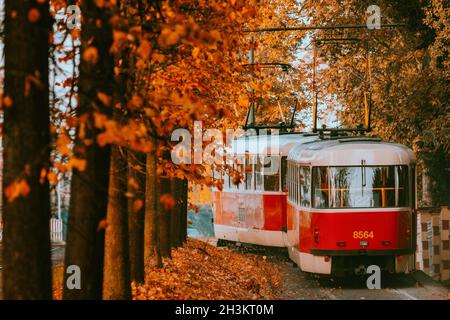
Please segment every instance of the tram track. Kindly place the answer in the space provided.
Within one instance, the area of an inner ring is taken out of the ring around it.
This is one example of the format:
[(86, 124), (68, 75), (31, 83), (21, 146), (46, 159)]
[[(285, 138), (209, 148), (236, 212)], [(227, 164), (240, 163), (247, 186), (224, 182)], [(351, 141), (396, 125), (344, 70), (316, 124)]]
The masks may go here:
[[(449, 291), (442, 285), (438, 282), (433, 280), (422, 272), (418, 271), (408, 274), (388, 274), (382, 273), (381, 280), (381, 289), (368, 289), (366, 284), (367, 276), (358, 276), (336, 277), (310, 274), (302, 271), (288, 258), (285, 248), (275, 248), (244, 244), (240, 244), (226, 243), (226, 249), (245, 254), (251, 254), (265, 256), (268, 261), (278, 266), (283, 275), (282, 284), (280, 295), (280, 299), (297, 300), (413, 300), (447, 300)], [(206, 242), (216, 246), (215, 240), (211, 238)]]

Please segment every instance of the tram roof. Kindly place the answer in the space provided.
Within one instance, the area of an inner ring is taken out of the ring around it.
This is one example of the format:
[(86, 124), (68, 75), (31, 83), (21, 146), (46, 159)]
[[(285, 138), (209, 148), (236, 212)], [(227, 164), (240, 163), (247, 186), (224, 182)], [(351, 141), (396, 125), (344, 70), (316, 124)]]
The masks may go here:
[(317, 140), (310, 143), (296, 145), (290, 151), (288, 155), (288, 160), (300, 163), (310, 164), (316, 166), (360, 166), (363, 160), (365, 160), (365, 165), (406, 165), (413, 164), (417, 161), (412, 150), (403, 145), (389, 142), (384, 142), (379, 139), (364, 137), (347, 138), (328, 140)]
[(287, 156), (290, 150), (296, 145), (311, 142), (319, 139), (317, 135), (301, 133), (288, 133), (290, 134), (270, 135), (260, 135), (242, 136), (232, 141), (232, 149), (235, 154), (242, 154), (247, 153), (256, 155), (259, 154), (265, 154), (270, 155), (279, 154), (282, 156)]

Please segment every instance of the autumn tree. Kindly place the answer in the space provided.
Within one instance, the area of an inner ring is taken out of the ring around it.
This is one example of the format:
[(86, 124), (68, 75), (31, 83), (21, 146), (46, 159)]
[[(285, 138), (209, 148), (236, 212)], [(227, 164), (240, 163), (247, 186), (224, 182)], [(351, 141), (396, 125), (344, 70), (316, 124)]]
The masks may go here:
[(3, 149), (4, 164), (3, 171), (3, 209), (4, 229), (3, 244), (3, 290), (5, 299), (51, 299), (51, 289), (50, 234), (49, 230), (50, 204), (49, 185), (47, 179), (49, 167), (50, 142), (49, 111), (49, 84), (48, 80), (49, 58), (49, 46), (51, 23), (48, 1), (19, 1), (5, 1), (5, 69), (4, 92), (2, 96), (2, 104), (4, 108)]
[[(101, 299), (103, 279), (104, 231), (107, 206), (110, 156), (110, 146), (100, 146), (97, 140), (101, 128), (97, 128), (94, 118), (102, 115), (109, 116), (111, 111), (107, 98), (112, 96), (114, 77), (114, 60), (109, 51), (113, 41), (110, 20), (112, 16), (110, 3), (88, 0), (82, 2), (83, 24), (81, 35), (81, 59), (79, 67), (78, 87), (77, 128), (74, 150), (74, 156), (85, 161), (85, 167), (78, 167), (73, 169), (67, 241), (65, 260), (65, 266), (77, 265), (81, 271), (81, 289), (74, 289), (64, 288), (64, 299)], [(69, 275), (65, 274), (65, 284)]]
[(157, 169), (156, 152), (147, 153), (146, 162), (146, 166), (145, 205), (144, 230), (144, 267), (160, 266), (162, 265), (161, 254), (159, 248), (159, 231), (158, 227), (159, 223), (157, 212), (157, 195), (156, 191), (157, 185)]
[[(105, 132), (98, 137), (102, 144), (125, 142), (135, 151), (147, 153), (147, 159), (145, 212), (145, 262), (151, 261), (151, 255), (156, 253), (156, 261), (160, 263), (158, 252), (169, 256), (171, 243), (170, 232), (175, 230), (174, 224), (170, 224), (174, 207), (180, 202), (186, 208), (187, 188), (180, 188), (186, 194), (178, 196), (184, 200), (175, 199), (169, 181), (174, 177), (183, 180), (187, 178), (203, 179), (201, 166), (175, 166), (167, 155), (163, 157), (162, 150), (171, 150), (170, 134), (177, 127), (192, 128), (192, 120), (203, 119), (216, 126), (216, 119), (224, 120), (230, 111), (226, 107), (225, 99), (235, 104), (238, 96), (229, 93), (234, 84), (234, 88), (239, 88), (237, 73), (241, 69), (238, 55), (234, 52), (233, 45), (237, 43), (238, 35), (229, 39), (224, 35), (240, 28), (233, 20), (238, 21), (252, 13), (244, 3), (230, 4), (226, 1), (216, 1), (209, 3), (191, 4), (185, 1), (161, 1), (151, 2), (132, 1), (127, 6), (127, 16), (121, 23), (128, 27), (114, 30), (113, 51), (129, 50), (133, 62), (128, 76), (135, 78), (129, 92), (127, 107), (128, 122), (120, 124), (107, 121), (104, 125)], [(186, 238), (186, 211), (185, 209), (178, 225), (181, 240)], [(216, 23), (220, 21), (224, 13), (227, 17), (222, 34)], [(225, 96), (220, 86), (224, 85), (230, 89)], [(239, 15), (233, 17), (237, 11)], [(225, 53), (223, 60), (221, 54)]]
[[(443, 45), (448, 37), (448, 8), (440, 1), (415, 1), (377, 1), (381, 11), (381, 23), (405, 22), (405, 27), (389, 29), (339, 32), (332, 35), (359, 38), (369, 42), (372, 78), (371, 87), (373, 133), (385, 139), (402, 143), (412, 148), (417, 153), (420, 176), (429, 176), (431, 180), (431, 194), (435, 205), (448, 203), (449, 184), (448, 157), (449, 146), (448, 139), (448, 119), (449, 115), (448, 96), (448, 46)], [(352, 48), (333, 45), (320, 47), (321, 58), (327, 68), (324, 72), (323, 91), (336, 93), (336, 99), (343, 108), (338, 114), (341, 122), (349, 126), (363, 123), (363, 80), (366, 60)], [(373, 3), (369, 1), (346, 0), (321, 2), (305, 1), (312, 24), (361, 24), (365, 25), (367, 17), (367, 8)], [(316, 34), (317, 38), (330, 36), (330, 32), (324, 31)]]
[(127, 187), (128, 193), (128, 213), (129, 247), (130, 271), (130, 276), (131, 280), (140, 283), (144, 282), (145, 271), (144, 258), (144, 254), (145, 250), (144, 245), (145, 213), (146, 167), (146, 155), (142, 153), (128, 150), (127, 155), (127, 159), (128, 171), (127, 175), (128, 179)]
[(131, 299), (130, 274), (129, 245), (128, 238), (128, 204), (126, 196), (127, 184), (127, 157), (124, 148), (120, 146), (112, 146), (107, 213), (106, 219), (108, 225), (106, 229), (105, 240), (104, 282), (103, 289), (103, 298), (107, 300)]

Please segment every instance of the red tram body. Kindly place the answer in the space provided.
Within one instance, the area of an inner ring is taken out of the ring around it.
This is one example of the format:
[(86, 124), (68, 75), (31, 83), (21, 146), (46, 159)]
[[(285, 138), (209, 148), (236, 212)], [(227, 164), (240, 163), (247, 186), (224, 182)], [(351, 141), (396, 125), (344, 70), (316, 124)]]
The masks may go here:
[(242, 173), (243, 178), (238, 185), (234, 185), (229, 176), (223, 176), (224, 184), (222, 191), (214, 190), (214, 230), (218, 239), (261, 245), (287, 248), (290, 258), (304, 271), (321, 274), (342, 275), (375, 264), (387, 271), (399, 273), (414, 270), (416, 244), (415, 157), (411, 150), (402, 145), (384, 142), (379, 139), (361, 136), (353, 137), (339, 137), (324, 139), (314, 134), (291, 133), (277, 136), (276, 153), (266, 140), (274, 140), (271, 136), (245, 136), (233, 141), (233, 148), (237, 157), (243, 159), (241, 165), (235, 162), (234, 168)]

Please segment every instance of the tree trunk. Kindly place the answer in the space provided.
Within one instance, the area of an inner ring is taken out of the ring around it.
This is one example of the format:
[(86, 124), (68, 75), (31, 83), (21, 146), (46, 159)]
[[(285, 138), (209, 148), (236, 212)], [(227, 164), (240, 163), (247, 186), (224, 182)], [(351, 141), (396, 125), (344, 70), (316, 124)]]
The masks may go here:
[[(93, 112), (110, 115), (111, 106), (106, 106), (98, 97), (98, 91), (112, 96), (114, 83), (113, 58), (109, 52), (112, 42), (112, 32), (109, 22), (111, 15), (107, 8), (98, 8), (93, 0), (84, 0), (82, 4), (83, 19), (81, 55), (79, 70), (78, 88), (79, 92), (77, 114), (82, 120), (84, 127), (83, 131), (78, 126), (74, 152), (77, 157), (86, 159), (87, 163), (86, 169), (82, 172), (74, 169), (72, 178), (67, 241), (65, 260), (66, 269), (72, 265), (79, 266), (81, 273), (81, 289), (70, 289), (65, 285), (63, 294), (64, 299), (102, 299), (104, 246), (104, 231), (99, 222), (105, 219), (107, 206), (110, 153), (110, 147), (100, 147), (96, 142), (97, 131), (94, 126)], [(65, 272), (65, 283), (70, 275)], [(81, 132), (84, 132), (85, 137), (80, 137)]]
[(128, 216), (127, 218), (128, 204), (126, 195), (127, 187), (127, 166), (126, 155), (121, 147), (114, 145), (112, 147), (109, 186), (109, 195), (107, 213), (107, 226), (105, 234), (105, 245), (103, 298), (106, 300), (126, 300), (131, 299), (130, 273), (129, 256), (128, 251), (129, 247), (128, 236)]
[(171, 233), (171, 224), (172, 208), (162, 201), (163, 197), (171, 196), (171, 186), (170, 179), (165, 177), (160, 177), (158, 184), (158, 193), (157, 210), (159, 218), (159, 246), (161, 253), (161, 257), (171, 257), (171, 248), (172, 244)]
[[(46, 179), (40, 182), (41, 170), (49, 170), (49, 149), (50, 144), (48, 70), (49, 38), (51, 27), (48, 2), (38, 3), (25, 0), (5, 1), (5, 83), (3, 100), (5, 105), (4, 112), (3, 145), (3, 191), (12, 196), (13, 191), (23, 191), (22, 195), (10, 203), (7, 196), (3, 195), (3, 219), (4, 223), (3, 246), (3, 294), (5, 299), (51, 299), (52, 295), (49, 218), (50, 218), (50, 201), (49, 186)], [(28, 18), (30, 10), (38, 10), (39, 17), (38, 21), (32, 21)], [(26, 181), (14, 188), (11, 184), (20, 180)], [(27, 185), (30, 189), (27, 193)]]
[(133, 179), (137, 184), (137, 189), (129, 184), (128, 185), (128, 193), (131, 195), (129, 199), (128, 208), (129, 247), (130, 263), (130, 279), (139, 283), (144, 283), (144, 226), (145, 206), (137, 207), (134, 205), (140, 201), (144, 201), (145, 195), (145, 188), (146, 176), (145, 172), (146, 158), (145, 154), (128, 150), (128, 179)]
[(182, 204), (181, 222), (180, 226), (181, 236), (181, 242), (184, 243), (187, 241), (187, 221), (188, 201), (188, 181), (185, 179), (183, 179), (182, 186), (182, 192), (181, 196)]
[(154, 153), (150, 153), (147, 155), (146, 166), (146, 182), (145, 205), (144, 239), (144, 262), (145, 268), (156, 266), (162, 266), (161, 255), (159, 248), (159, 235), (157, 207), (157, 194), (156, 189), (157, 185), (156, 166), (156, 157)]
[(182, 222), (182, 215), (183, 209), (182, 196), (183, 180), (177, 178), (173, 178), (170, 180), (171, 186), (171, 192), (176, 202), (176, 204), (171, 213), (171, 231), (172, 247), (176, 248), (182, 245), (182, 232), (181, 228)]

